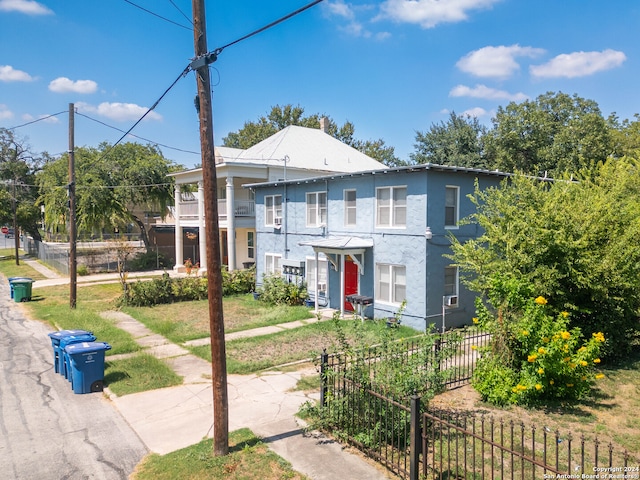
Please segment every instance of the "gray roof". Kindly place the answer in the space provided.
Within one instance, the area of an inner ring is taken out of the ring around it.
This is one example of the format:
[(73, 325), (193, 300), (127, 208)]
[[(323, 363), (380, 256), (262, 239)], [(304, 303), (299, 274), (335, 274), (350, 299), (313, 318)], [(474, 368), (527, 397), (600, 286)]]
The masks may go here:
[(324, 170), (328, 172), (354, 172), (374, 169), (378, 170), (387, 168), (386, 166), (361, 152), (340, 141), (319, 129), (309, 128), (298, 126), (288, 126), (270, 137), (243, 151), (233, 161), (246, 163), (255, 162), (261, 164), (272, 163), (283, 166), (284, 159), (287, 158), (287, 167), (300, 169), (317, 170)]

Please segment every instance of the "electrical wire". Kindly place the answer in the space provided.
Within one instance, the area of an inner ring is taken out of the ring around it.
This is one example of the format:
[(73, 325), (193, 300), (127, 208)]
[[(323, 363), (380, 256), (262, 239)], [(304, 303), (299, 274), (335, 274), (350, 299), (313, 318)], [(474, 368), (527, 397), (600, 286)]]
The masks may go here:
[(192, 32), (192, 28), (183, 25), (173, 21), (156, 13), (141, 6), (129, 0), (122, 0), (125, 2), (143, 11), (163, 20), (172, 24), (188, 30)]
[[(139, 136), (129, 133), (130, 136), (134, 137), (152, 144), (160, 146), (164, 148), (190, 154), (200, 155), (200, 152), (193, 151), (170, 146)], [(76, 112), (76, 115), (84, 117), (92, 121), (117, 131), (124, 133), (125, 131), (114, 126), (108, 124), (97, 119), (91, 117), (85, 114), (79, 113), (81, 112)]]
[(117, 141), (108, 149), (104, 152), (100, 158), (101, 159), (103, 158), (129, 134), (149, 113), (155, 109), (160, 102), (167, 94), (177, 83), (179, 80), (188, 74), (191, 68), (189, 64), (173, 82), (164, 92), (154, 103)]
[(188, 22), (193, 26), (193, 21), (184, 13), (182, 11), (174, 2), (173, 0), (169, 0), (169, 1)]
[(6, 128), (6, 130), (13, 130), (26, 126), (42, 121), (46, 120), (52, 117), (67, 113), (68, 113), (68, 109), (57, 113), (45, 116), (36, 120), (31, 121), (23, 124), (12, 127)]
[(217, 56), (225, 49), (230, 46), (234, 45), (271, 28), (295, 16), (320, 3), (325, 0), (316, 0), (301, 8), (273, 22), (238, 39), (214, 50), (212, 53)]

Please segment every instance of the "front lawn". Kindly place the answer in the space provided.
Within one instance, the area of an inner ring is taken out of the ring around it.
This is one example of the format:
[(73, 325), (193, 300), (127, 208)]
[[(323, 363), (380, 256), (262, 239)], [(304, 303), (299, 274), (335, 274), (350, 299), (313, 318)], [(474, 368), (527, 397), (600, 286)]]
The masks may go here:
[[(210, 333), (209, 326), (209, 312), (208, 300), (197, 301), (158, 305), (151, 307), (123, 307), (122, 311), (129, 314), (144, 324), (151, 330), (178, 344), (191, 340), (208, 337)], [(231, 296), (223, 298), (225, 333), (230, 333), (311, 318), (313, 314), (308, 307), (300, 306), (293, 307), (285, 306), (274, 306), (255, 300), (251, 294)]]

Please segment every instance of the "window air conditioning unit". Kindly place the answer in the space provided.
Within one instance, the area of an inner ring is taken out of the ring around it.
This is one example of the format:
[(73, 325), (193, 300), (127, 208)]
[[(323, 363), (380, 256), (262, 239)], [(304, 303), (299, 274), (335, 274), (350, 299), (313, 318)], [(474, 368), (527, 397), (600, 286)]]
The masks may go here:
[(458, 305), (458, 296), (456, 295), (450, 295), (445, 298), (445, 305), (448, 307), (454, 307)]
[(274, 224), (277, 228), (278, 227), (282, 226), (282, 218), (280, 217), (275, 217), (274, 220)]

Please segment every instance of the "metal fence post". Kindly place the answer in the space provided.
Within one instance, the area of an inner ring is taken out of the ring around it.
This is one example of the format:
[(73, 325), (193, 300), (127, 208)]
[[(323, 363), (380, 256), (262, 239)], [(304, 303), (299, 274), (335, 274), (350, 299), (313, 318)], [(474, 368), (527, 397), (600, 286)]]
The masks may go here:
[(421, 430), (420, 397), (416, 395), (411, 397), (410, 426), (410, 480), (418, 480), (420, 468), (420, 461), (419, 463), (422, 442), (421, 441)]
[(326, 394), (328, 386), (326, 371), (328, 367), (328, 355), (326, 349), (323, 349), (323, 353), (321, 354), (320, 365), (321, 391), (320, 389), (320, 403), (321, 407), (326, 407)]

